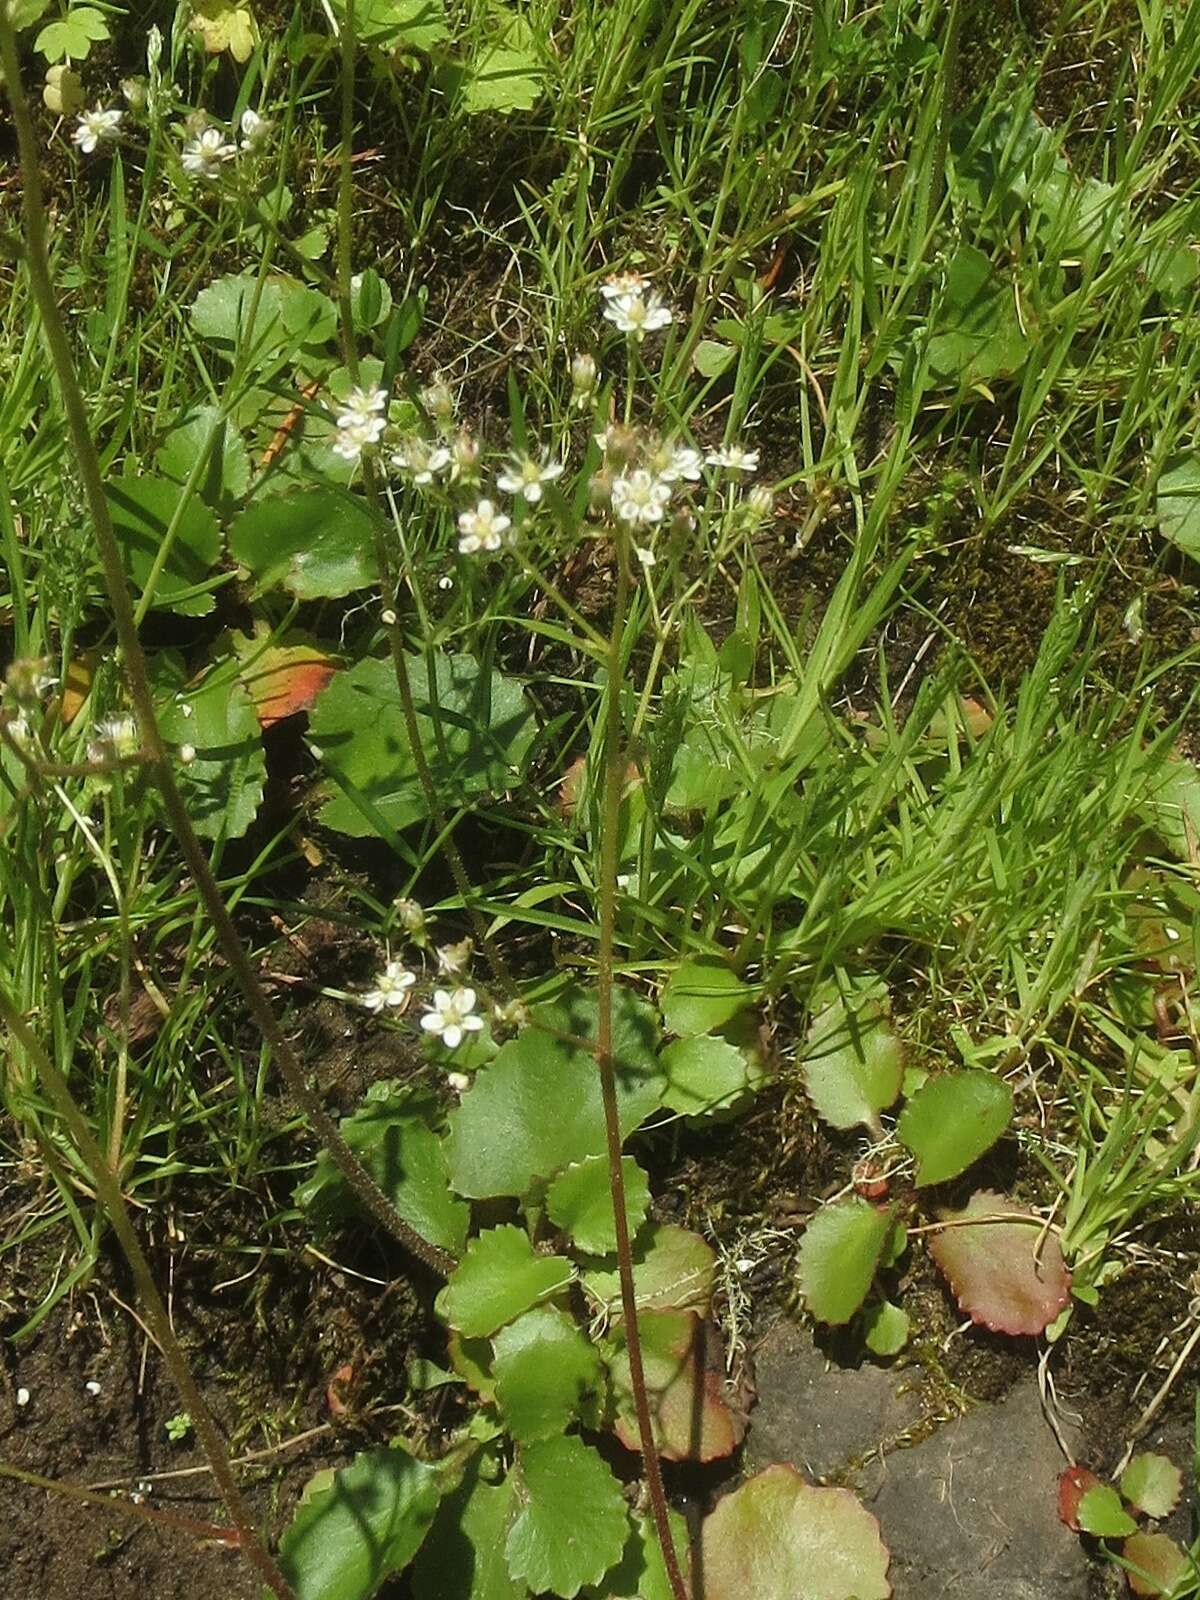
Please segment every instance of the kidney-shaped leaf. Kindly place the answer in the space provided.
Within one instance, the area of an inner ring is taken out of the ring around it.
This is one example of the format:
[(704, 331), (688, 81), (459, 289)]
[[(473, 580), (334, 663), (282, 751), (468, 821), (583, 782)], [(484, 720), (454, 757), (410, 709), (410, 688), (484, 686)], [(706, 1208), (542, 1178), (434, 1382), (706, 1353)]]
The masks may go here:
[[(165, 478), (112, 479), (105, 489), (114, 529), (127, 569), (139, 594), (144, 593), (169, 529), (179, 510), (181, 487)], [(209, 577), (220, 554), (220, 531), (211, 510), (198, 498), (191, 499), (179, 516), (172, 544), (155, 581), (151, 608), (191, 616), (204, 616), (213, 610), (215, 602), (211, 591), (195, 592)]]
[(745, 1054), (728, 1041), (708, 1035), (676, 1039), (662, 1053), (661, 1062), (668, 1083), (662, 1101), (672, 1110), (692, 1118), (727, 1116), (740, 1109), (742, 1101), (752, 1088), (751, 1070)]
[(319, 647), (290, 635), (278, 642), (272, 643), (263, 624), (263, 636), (250, 637), (236, 632), (230, 637), (238, 660), (241, 680), (254, 703), (260, 726), (265, 730), (290, 716), (309, 709), (338, 669), (338, 662)]
[(824, 1207), (809, 1220), (799, 1251), (797, 1269), (798, 1284), (810, 1313), (823, 1323), (838, 1324), (848, 1322), (865, 1300), (894, 1226), (891, 1210), (880, 1209), (861, 1199), (851, 1198)]
[(280, 587), (300, 600), (342, 597), (377, 582), (374, 523), (370, 512), (360, 500), (331, 486), (319, 486), (256, 501), (238, 516), (229, 531), (230, 555), (254, 577), (257, 594)]
[[(404, 828), (427, 814), (427, 804), (408, 736), (392, 660), (370, 658), (337, 675), (314, 705), (309, 723), (326, 765), (343, 791), (325, 804), (320, 815), (325, 825), (355, 837), (376, 833), (376, 816), (389, 828)], [(447, 808), (485, 792), (502, 792), (511, 784), (535, 735), (532, 709), (518, 682), (481, 668), (471, 656), (437, 654), (431, 682), (424, 657), (406, 658), (424, 754), (435, 787)]]
[(1169, 1516), (1178, 1504), (1182, 1489), (1182, 1476), (1179, 1468), (1165, 1455), (1143, 1451), (1132, 1458), (1120, 1479), (1120, 1490), (1125, 1499), (1138, 1510), (1150, 1517), (1159, 1519)]
[(705, 1600), (866, 1600), (887, 1600), (893, 1592), (886, 1576), (890, 1557), (880, 1538), (878, 1523), (848, 1489), (812, 1487), (792, 1466), (777, 1464), (765, 1469), (722, 1500), (704, 1523), (701, 1540)]
[(177, 768), (176, 779), (197, 833), (206, 838), (238, 838), (245, 834), (256, 816), (264, 792), (266, 764), (257, 717), (249, 697), (238, 678), (236, 662), (228, 659), (214, 665), (197, 679), (185, 683), (183, 661), (173, 653), (164, 653), (155, 660), (153, 674), (160, 731), (168, 747), (191, 746), (195, 753), (191, 761)]
[[(1001, 1333), (1039, 1335), (1069, 1302), (1071, 1280), (1056, 1235), (1044, 1231), (1038, 1216), (999, 1193), (979, 1191), (962, 1211), (941, 1211), (941, 1221), (952, 1224), (930, 1237), (930, 1253), (949, 1281), (960, 1307), (977, 1323)], [(988, 1220), (1000, 1218), (1029, 1218), (1022, 1220)]]
[(207, 451), (195, 490), (209, 507), (222, 516), (228, 516), (246, 492), (250, 479), (250, 460), (236, 425), (215, 406), (197, 406), (168, 435), (156, 454), (156, 464), (166, 477), (182, 485), (191, 475), (203, 453)]
[(595, 1583), (621, 1558), (630, 1524), (620, 1485), (598, 1453), (573, 1434), (522, 1447), (514, 1470), (521, 1509), (510, 1530), (505, 1547), (510, 1574), (525, 1581), (533, 1592), (554, 1594), (571, 1600), (585, 1584)]
[(526, 1231), (511, 1224), (487, 1230), (471, 1241), (464, 1256), (436, 1298), (437, 1310), (450, 1326), (469, 1338), (489, 1335), (542, 1300), (567, 1288), (573, 1278), (573, 1264), (564, 1257), (537, 1255)]
[[(449, 1158), (452, 1187), (472, 1198), (525, 1194), (535, 1179), (549, 1179), (563, 1167), (606, 1152), (606, 1135), (598, 1072), (592, 1051), (566, 1042), (561, 1033), (588, 1040), (596, 1036), (596, 1006), (593, 998), (572, 990), (554, 1004), (535, 1009), (534, 1023), (501, 1048), (493, 1060), (475, 1076), (459, 1107), (450, 1116)], [(662, 1083), (654, 1053), (656, 1040), (653, 1012), (628, 989), (615, 992), (613, 1040), (621, 1137), (627, 1137), (659, 1103)]]
[[(567, 1234), (579, 1250), (599, 1256), (615, 1250), (617, 1244), (607, 1156), (595, 1155), (565, 1168), (551, 1184), (547, 1193), (547, 1213), (552, 1221)], [(649, 1205), (648, 1177), (632, 1157), (624, 1156), (621, 1161), (629, 1236), (635, 1235), (647, 1213)]]
[(1124, 1538), (1134, 1533), (1137, 1525), (1124, 1509), (1117, 1491), (1107, 1484), (1099, 1483), (1088, 1488), (1080, 1498), (1076, 1511), (1079, 1529), (1096, 1537), (1111, 1538)]
[(947, 1072), (928, 1080), (915, 1094), (897, 1121), (897, 1137), (917, 1158), (916, 1183), (918, 1187), (942, 1183), (961, 1174), (1002, 1136), (1011, 1118), (1013, 1101), (1012, 1090), (1002, 1078), (981, 1069)]
[[(744, 1420), (729, 1408), (723, 1396), (720, 1372), (709, 1369), (705, 1356), (704, 1326), (695, 1312), (672, 1310), (640, 1312), (637, 1318), (654, 1441), (660, 1454), (667, 1459), (705, 1462), (731, 1455), (744, 1435)], [(617, 1411), (613, 1430), (627, 1447), (637, 1451), (641, 1446), (625, 1340), (619, 1331), (608, 1363)]]
[[(700, 1235), (677, 1226), (655, 1224), (643, 1230), (633, 1249), (633, 1273), (635, 1298), (638, 1310), (692, 1309), (705, 1316), (712, 1303), (716, 1258), (712, 1249)], [(614, 1257), (588, 1269), (581, 1275), (585, 1293), (610, 1320), (622, 1316), (619, 1271)]]
[(903, 1049), (889, 1022), (887, 989), (880, 980), (872, 980), (836, 993), (815, 1012), (805, 1046), (802, 1069), (808, 1095), (820, 1117), (840, 1131), (862, 1124), (878, 1135), (882, 1133), (879, 1112), (893, 1104), (900, 1092), (903, 1070)]
[(568, 1314), (550, 1306), (539, 1306), (523, 1314), (498, 1332), (493, 1342), (495, 1395), (511, 1434), (520, 1441), (529, 1442), (561, 1434), (597, 1386), (601, 1371), (598, 1351)]
[(1165, 537), (1194, 559), (1200, 560), (1200, 456), (1191, 456), (1174, 465), (1159, 477), (1157, 489), (1157, 511), (1160, 530)]
[(297, 1600), (368, 1600), (390, 1574), (403, 1568), (414, 1557), (435, 1515), (440, 1495), (440, 1473), (396, 1446), (363, 1452), (344, 1470), (320, 1473), (308, 1486), (279, 1550), (279, 1564)]
[(756, 993), (726, 963), (718, 959), (701, 957), (681, 962), (669, 979), (660, 999), (666, 1029), (683, 1037), (704, 1034), (721, 1027), (752, 1001)]

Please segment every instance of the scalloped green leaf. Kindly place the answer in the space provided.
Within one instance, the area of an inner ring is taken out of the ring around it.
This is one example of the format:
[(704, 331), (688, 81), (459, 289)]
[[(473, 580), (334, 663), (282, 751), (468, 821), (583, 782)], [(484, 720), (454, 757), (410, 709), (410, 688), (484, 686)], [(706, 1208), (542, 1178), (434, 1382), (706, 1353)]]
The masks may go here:
[[(165, 478), (143, 477), (110, 480), (106, 487), (106, 497), (125, 566), (139, 596), (143, 594), (180, 503), (181, 487)], [(194, 498), (183, 508), (168, 556), (155, 584), (151, 608), (188, 616), (206, 616), (216, 605), (211, 591), (195, 592), (209, 579), (221, 553), (221, 533), (210, 509), (198, 498)]]
[(528, 1311), (495, 1334), (493, 1368), (496, 1398), (510, 1433), (521, 1442), (531, 1442), (562, 1434), (571, 1420), (578, 1415), (601, 1381), (600, 1355), (568, 1314), (553, 1307), (544, 1306)]
[(515, 1480), (511, 1475), (496, 1484), (482, 1477), (478, 1456), (469, 1465), (459, 1488), (445, 1499), (412, 1567), (411, 1582), (413, 1600), (527, 1600), (527, 1586), (510, 1575), (504, 1551), (508, 1530), (516, 1515)]
[(1157, 488), (1157, 513), (1160, 533), (1195, 560), (1200, 560), (1200, 456), (1194, 455), (1177, 462), (1159, 477)]
[(691, 1118), (729, 1116), (739, 1111), (753, 1086), (749, 1065), (743, 1052), (726, 1040), (706, 1035), (674, 1040), (662, 1052), (661, 1063), (667, 1082), (662, 1101), (668, 1108)]
[(982, 1069), (946, 1072), (928, 1080), (907, 1105), (897, 1122), (897, 1138), (917, 1157), (916, 1186), (936, 1185), (958, 1176), (997, 1142), (1011, 1122), (1013, 1093), (1006, 1081)]
[(1159, 1519), (1169, 1516), (1178, 1504), (1182, 1490), (1182, 1475), (1179, 1468), (1166, 1456), (1152, 1452), (1140, 1452), (1131, 1459), (1119, 1481), (1120, 1491), (1127, 1502), (1149, 1517)]
[(836, 1325), (848, 1322), (866, 1299), (895, 1223), (890, 1209), (878, 1209), (862, 1199), (851, 1198), (823, 1207), (810, 1219), (799, 1248), (796, 1277), (808, 1311), (819, 1321)]
[(1030, 342), (1017, 316), (1011, 285), (992, 265), (987, 256), (971, 245), (960, 246), (948, 264), (945, 288), (934, 309), (928, 352), (930, 369), (941, 378), (967, 387), (1019, 372), (1029, 354)]
[(772, 1465), (723, 1498), (704, 1523), (700, 1542), (705, 1600), (881, 1600), (888, 1600), (892, 1593), (887, 1577), (890, 1556), (880, 1538), (878, 1523), (848, 1489), (813, 1487), (790, 1465)]
[(279, 278), (267, 279), (259, 289), (257, 277), (251, 274), (233, 274), (218, 279), (199, 292), (192, 304), (190, 318), (194, 332), (231, 362), (241, 350), (248, 348), (257, 365), (288, 341), (282, 313), (283, 287), (288, 280)]
[[(634, 1291), (638, 1310), (692, 1309), (705, 1316), (711, 1307), (717, 1256), (701, 1235), (671, 1224), (655, 1224), (646, 1228), (634, 1243), (633, 1260)], [(621, 1317), (622, 1311), (619, 1271), (614, 1257), (584, 1269), (580, 1280), (587, 1296), (611, 1322)]]
[(754, 1000), (756, 990), (746, 983), (724, 962), (714, 958), (696, 958), (682, 961), (668, 980), (660, 1000), (665, 1026), (670, 1032), (683, 1036), (707, 1034), (723, 1026)]
[(204, 838), (240, 839), (250, 828), (261, 804), (266, 780), (266, 762), (257, 715), (252, 700), (239, 679), (237, 661), (229, 657), (203, 672), (200, 677), (185, 683), (183, 661), (171, 652), (156, 657), (152, 673), (160, 731), (168, 748), (190, 745), (196, 753), (191, 763), (176, 766), (175, 777), (195, 829)]
[(453, 1328), (468, 1338), (488, 1336), (539, 1302), (566, 1289), (574, 1278), (574, 1265), (565, 1257), (537, 1255), (528, 1234), (521, 1228), (508, 1224), (484, 1231), (469, 1243), (466, 1253), (436, 1298), (437, 1313)]
[(881, 1299), (868, 1305), (864, 1310), (862, 1324), (864, 1342), (872, 1353), (882, 1358), (889, 1358), (899, 1353), (908, 1343), (910, 1328), (910, 1319), (903, 1309), (886, 1299)]
[[(533, 1013), (534, 1023), (498, 1051), (493, 1061), (479, 1071), (450, 1119), (449, 1162), (452, 1186), (461, 1194), (473, 1198), (525, 1194), (537, 1179), (548, 1180), (566, 1165), (606, 1153), (604, 1113), (595, 1058), (591, 1052), (554, 1036), (565, 1033), (587, 1041), (596, 1037), (596, 998), (574, 989)], [(632, 991), (618, 986), (614, 995), (613, 1044), (616, 1067), (618, 1111), (622, 1138), (627, 1137), (660, 1103), (662, 1081), (655, 1055), (657, 1041), (654, 1014)]]
[(994, 1331), (1015, 1335), (1040, 1335), (1070, 1302), (1071, 1277), (1065, 1265), (1057, 1235), (1045, 1231), (1038, 1216), (998, 1192), (976, 1192), (963, 1210), (939, 1212), (940, 1219), (951, 1225), (930, 1237), (929, 1252), (950, 1283), (960, 1307), (976, 1322)]
[[(442, 0), (362, 0), (355, 7), (355, 22), (359, 37), (381, 49), (427, 52), (451, 35)], [(331, 0), (336, 11), (344, 11), (344, 0)]]
[(194, 492), (219, 516), (228, 518), (244, 496), (250, 484), (251, 468), (249, 455), (234, 423), (215, 406), (203, 405), (192, 408), (184, 419), (170, 431), (156, 453), (155, 462), (163, 476), (181, 485), (186, 482), (207, 445), (208, 453)]
[(900, 1092), (904, 1066), (902, 1044), (890, 1026), (888, 991), (880, 979), (845, 981), (814, 1014), (805, 1045), (802, 1067), (806, 1090), (817, 1113), (833, 1127), (842, 1131), (862, 1124), (878, 1137), (883, 1133), (879, 1113), (894, 1103)]
[(320, 1473), (309, 1485), (279, 1548), (279, 1564), (297, 1600), (369, 1600), (388, 1576), (402, 1569), (416, 1554), (435, 1516), (440, 1498), (441, 1474), (397, 1445), (363, 1452), (344, 1470)]
[(1109, 1485), (1101, 1483), (1088, 1489), (1080, 1499), (1076, 1514), (1080, 1529), (1096, 1537), (1111, 1538), (1125, 1538), (1137, 1531), (1137, 1524), (1124, 1509), (1117, 1491)]
[(597, 1452), (573, 1434), (522, 1447), (514, 1469), (520, 1511), (509, 1532), (505, 1548), (510, 1574), (525, 1581), (535, 1593), (547, 1592), (571, 1600), (585, 1584), (596, 1583), (621, 1558), (629, 1528), (628, 1514), (619, 1483)]
[[(617, 1244), (607, 1156), (595, 1155), (565, 1168), (550, 1185), (546, 1198), (547, 1213), (553, 1223), (564, 1231), (581, 1251), (599, 1255), (615, 1250)], [(621, 1160), (625, 1192), (625, 1206), (629, 1235), (634, 1236), (647, 1214), (649, 1206), (649, 1181), (635, 1159), (625, 1155)]]
[[(366, 1104), (340, 1122), (339, 1132), (401, 1216), (423, 1238), (457, 1256), (464, 1250), (470, 1219), (470, 1207), (450, 1190), (443, 1142), (427, 1123), (425, 1106), (406, 1093), (393, 1093), (387, 1084), (373, 1086)], [(295, 1199), (318, 1226), (326, 1226), (335, 1219), (355, 1214), (356, 1202), (339, 1169), (325, 1150), (319, 1152), (314, 1172), (296, 1187)]]
[[(657, 1449), (666, 1460), (706, 1462), (731, 1455), (741, 1442), (745, 1431), (744, 1419), (726, 1404), (720, 1371), (713, 1370), (706, 1358), (704, 1327), (696, 1312), (684, 1310), (640, 1311), (637, 1319), (652, 1428)], [(616, 1328), (608, 1357), (615, 1407), (614, 1432), (627, 1448), (640, 1451), (641, 1446), (623, 1322)]]
[(331, 486), (319, 486), (256, 501), (237, 517), (229, 532), (230, 555), (253, 576), (255, 596), (280, 588), (301, 600), (343, 597), (377, 582), (374, 519), (362, 501)]
[[(673, 1600), (673, 1593), (653, 1519), (647, 1516), (634, 1519), (633, 1529), (620, 1562), (606, 1574), (600, 1584), (587, 1590), (588, 1600)], [(673, 1510), (668, 1512), (670, 1530), (681, 1570), (687, 1567), (688, 1529), (684, 1517)]]
[[(369, 658), (338, 674), (318, 699), (310, 715), (310, 729), (326, 766), (341, 790), (321, 808), (323, 824), (351, 836), (369, 836), (379, 831), (375, 818), (387, 828), (402, 829), (427, 815), (427, 803), (410, 744), (392, 660)], [(425, 656), (406, 657), (423, 751), (434, 785), (448, 809), (488, 793), (502, 793), (515, 781), (536, 733), (533, 710), (521, 686), (513, 679), (482, 668), (470, 655), (434, 655), (432, 683)]]

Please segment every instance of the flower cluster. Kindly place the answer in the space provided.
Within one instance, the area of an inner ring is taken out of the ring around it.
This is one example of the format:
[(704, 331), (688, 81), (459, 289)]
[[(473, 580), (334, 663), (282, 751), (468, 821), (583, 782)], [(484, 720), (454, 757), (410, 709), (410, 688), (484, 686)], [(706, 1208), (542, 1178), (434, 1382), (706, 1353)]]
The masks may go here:
[(350, 392), (336, 417), (337, 430), (332, 447), (336, 454), (349, 461), (357, 461), (365, 448), (378, 444), (387, 425), (388, 392), (383, 389), (368, 390), (356, 387)]
[[(453, 982), (452, 988), (435, 988), (420, 1019), (420, 1027), (424, 1032), (437, 1038), (446, 1049), (454, 1050), (470, 1035), (483, 1030), (484, 1020), (477, 1012), (478, 995), (467, 981), (473, 950), (473, 942), (468, 938), (436, 949), (437, 974)], [(375, 1015), (391, 1011), (398, 1016), (407, 1010), (418, 975), (396, 959), (389, 959), (375, 978), (373, 986), (360, 995), (360, 1004)], [(399, 900), (396, 905), (397, 920), (413, 942), (424, 948), (428, 945), (425, 917), (419, 905), (412, 900)]]
[[(207, 125), (202, 113), (190, 120), (194, 134), (183, 143), (180, 162), (188, 174), (208, 182), (216, 182), (227, 165), (238, 157), (239, 146), (217, 126)], [(94, 110), (81, 112), (71, 138), (83, 154), (91, 155), (103, 144), (115, 141), (119, 136), (124, 112), (98, 106)], [(264, 149), (274, 124), (252, 108), (246, 108), (240, 118), (240, 150), (248, 157), (256, 156)], [(126, 85), (126, 96), (136, 108), (139, 97)]]

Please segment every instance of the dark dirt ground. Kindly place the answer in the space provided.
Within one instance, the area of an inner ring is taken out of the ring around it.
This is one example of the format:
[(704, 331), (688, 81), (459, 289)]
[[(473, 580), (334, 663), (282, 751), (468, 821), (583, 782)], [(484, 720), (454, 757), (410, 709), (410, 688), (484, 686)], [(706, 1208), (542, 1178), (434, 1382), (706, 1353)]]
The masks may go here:
[[(759, 1387), (743, 1464), (786, 1458), (826, 1481), (858, 1485), (893, 1547), (895, 1599), (1096, 1600), (1117, 1593), (1110, 1572), (1057, 1524), (1052, 1503), (1019, 1509), (1032, 1481), (1050, 1485), (1065, 1460), (1040, 1414), (1034, 1342), (960, 1329), (956, 1311), (923, 1254), (914, 1251), (897, 1287), (921, 1330), (906, 1358), (894, 1364), (865, 1361), (850, 1339), (811, 1335), (791, 1308), (790, 1263), (801, 1223), (846, 1157), (813, 1122), (800, 1093), (776, 1085), (743, 1121), (677, 1150), (666, 1140), (642, 1152), (656, 1170), (660, 1214), (703, 1227), (730, 1252), (765, 1222), (777, 1231), (746, 1280), (753, 1312), (746, 1350)], [(245, 1203), (237, 1199), (191, 1215), (183, 1191), (176, 1196), (174, 1237), (154, 1231), (154, 1264), (201, 1382), (236, 1455), (259, 1454), (243, 1471), (261, 1525), (278, 1538), (306, 1481), (321, 1467), (342, 1465), (356, 1449), (400, 1431), (433, 1444), (454, 1415), (407, 1409), (405, 1371), (412, 1356), (440, 1353), (429, 1309), (435, 1285), (357, 1230), (322, 1240), (318, 1258), (297, 1231), (289, 1253), (231, 1256), (225, 1246), (250, 1230)], [(65, 1482), (131, 1489), (148, 1480), (147, 1502), (207, 1524), (224, 1519), (193, 1442), (171, 1444), (164, 1424), (179, 1408), (162, 1363), (128, 1310), (133, 1299), (121, 1265), (105, 1253), (95, 1273), (21, 1343), (0, 1342), (0, 1461)], [(259, 1590), (235, 1553), (196, 1536), (139, 1522), (117, 1508), (84, 1506), (23, 1484), (0, 1480), (0, 1595), (44, 1600), (250, 1600)], [(1177, 1356), (1196, 1317), (1190, 1289), (1171, 1264), (1200, 1250), (1199, 1224), (1179, 1225), (1105, 1293), (1097, 1313), (1079, 1313), (1052, 1364), (1065, 1433), (1078, 1458), (1101, 1472), (1114, 1466), (1132, 1423)], [(1195, 1365), (1184, 1371), (1152, 1434), (1188, 1473)], [(3, 1339), (20, 1321), (20, 1298), (55, 1261), (64, 1238), (5, 1269)], [(737, 1472), (735, 1462), (673, 1471), (673, 1487), (684, 1505), (702, 1512)], [(346, 1364), (353, 1368), (342, 1417), (330, 1415), (329, 1380)], [(19, 1192), (10, 1184), (0, 1214), (10, 1214)], [(384, 1594), (397, 1600), (407, 1591), (396, 1581)], [(1000, 1586), (978, 1588), (982, 1569)]]

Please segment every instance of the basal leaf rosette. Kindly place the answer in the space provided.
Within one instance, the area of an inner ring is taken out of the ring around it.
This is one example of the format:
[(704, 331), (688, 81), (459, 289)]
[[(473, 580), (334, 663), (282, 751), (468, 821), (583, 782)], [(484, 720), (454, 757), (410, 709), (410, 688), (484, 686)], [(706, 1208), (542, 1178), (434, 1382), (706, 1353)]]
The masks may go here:
[(992, 1191), (978, 1191), (961, 1211), (943, 1210), (939, 1215), (945, 1226), (930, 1237), (929, 1251), (949, 1282), (960, 1307), (975, 1322), (1000, 1333), (1039, 1335), (1069, 1303), (1071, 1280), (1056, 1234), (1045, 1230), (1035, 1213)]
[(700, 1544), (705, 1600), (888, 1600), (893, 1591), (887, 1577), (890, 1555), (881, 1540), (877, 1521), (848, 1489), (813, 1487), (792, 1466), (777, 1464), (765, 1469), (722, 1500), (704, 1523)]

